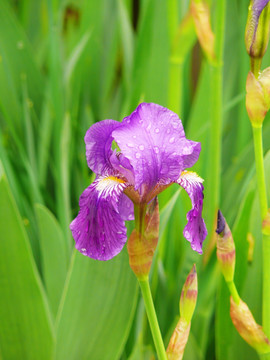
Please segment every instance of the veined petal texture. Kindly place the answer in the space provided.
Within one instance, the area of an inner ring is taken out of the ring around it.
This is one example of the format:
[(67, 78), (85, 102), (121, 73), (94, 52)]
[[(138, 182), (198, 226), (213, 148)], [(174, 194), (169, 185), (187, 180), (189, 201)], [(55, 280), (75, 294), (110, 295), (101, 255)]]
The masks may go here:
[(113, 131), (112, 136), (120, 147), (123, 154), (130, 162), (133, 168), (135, 180), (135, 189), (139, 189), (143, 185), (144, 191), (148, 191), (158, 183), (168, 184), (176, 180), (184, 169), (191, 166), (197, 161), (200, 151), (200, 144), (186, 139), (183, 127), (180, 119), (175, 113), (159, 105), (151, 103), (141, 103), (132, 114), (124, 119), (121, 126)]
[(76, 247), (82, 254), (98, 260), (109, 260), (121, 251), (127, 239), (126, 233), (125, 220), (133, 220), (133, 203), (126, 196), (123, 192), (127, 184), (121, 180), (112, 176), (97, 178), (82, 194), (79, 202), (80, 210), (78, 216), (74, 219), (70, 225), (73, 237), (76, 243)]
[(184, 236), (191, 244), (192, 249), (198, 252), (198, 253), (202, 253), (202, 244), (207, 234), (206, 226), (202, 217), (203, 199), (203, 190), (204, 188), (202, 184), (203, 180), (194, 172), (188, 171), (184, 171), (181, 175), (177, 182), (180, 185), (185, 189), (191, 200), (192, 204), (192, 208), (187, 214), (187, 218), (188, 222), (183, 232)]

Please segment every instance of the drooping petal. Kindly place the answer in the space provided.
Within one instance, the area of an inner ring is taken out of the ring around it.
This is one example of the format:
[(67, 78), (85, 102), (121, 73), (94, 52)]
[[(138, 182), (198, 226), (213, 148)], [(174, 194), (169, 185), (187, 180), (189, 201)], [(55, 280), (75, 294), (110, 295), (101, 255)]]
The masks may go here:
[(111, 134), (113, 130), (114, 130), (121, 125), (119, 122), (112, 120), (103, 120), (103, 121), (96, 123), (90, 127), (87, 131), (84, 139), (86, 146), (86, 157), (89, 168), (94, 172), (99, 175), (104, 174), (113, 168), (109, 159), (112, 156), (113, 152), (111, 148), (113, 139)]
[(175, 113), (159, 105), (151, 103), (141, 103), (132, 114), (123, 120), (122, 126), (113, 131), (112, 135), (119, 146), (124, 156), (129, 160), (134, 172), (135, 178), (135, 189), (139, 189), (143, 185), (144, 189), (140, 192), (147, 191), (159, 182), (166, 184), (177, 180), (181, 172), (187, 167), (191, 166), (197, 161), (200, 150), (200, 144), (187, 140), (183, 128), (181, 121)]
[(176, 182), (180, 185), (185, 189), (189, 196), (191, 200), (192, 204), (192, 208), (187, 214), (187, 218), (188, 222), (183, 232), (184, 236), (191, 244), (192, 249), (196, 251), (201, 254), (202, 252), (202, 244), (207, 234), (206, 226), (202, 218), (203, 198), (203, 190), (204, 188), (202, 184), (203, 180), (194, 172), (184, 171)]
[(125, 220), (129, 220), (133, 219), (132, 203), (123, 192), (127, 184), (120, 179), (110, 176), (105, 178), (103, 177), (96, 179), (82, 194), (79, 202), (80, 210), (78, 216), (74, 219), (70, 225), (73, 237), (76, 243), (76, 247), (82, 254), (98, 260), (108, 260), (112, 258), (122, 250), (127, 238), (126, 233)]

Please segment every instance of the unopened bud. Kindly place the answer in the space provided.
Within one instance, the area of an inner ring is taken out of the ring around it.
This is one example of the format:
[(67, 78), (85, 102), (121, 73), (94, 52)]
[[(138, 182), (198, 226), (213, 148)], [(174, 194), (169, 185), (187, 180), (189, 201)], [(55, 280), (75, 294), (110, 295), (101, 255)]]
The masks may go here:
[(217, 232), (217, 257), (224, 277), (227, 282), (232, 282), (234, 277), (235, 263), (235, 247), (231, 231), (227, 224), (225, 219), (220, 210), (218, 210), (217, 225), (216, 234)]
[(212, 63), (215, 59), (214, 42), (214, 35), (211, 28), (210, 19), (210, 13), (209, 8), (207, 3), (201, 0), (191, 0), (191, 12), (194, 20), (196, 32), (198, 38), (201, 46), (206, 56)]
[(230, 315), (233, 323), (238, 332), (242, 338), (260, 354), (265, 354), (270, 352), (270, 343), (267, 337), (264, 333), (261, 326), (257, 324), (253, 317), (253, 316), (248, 307), (246, 303), (244, 303), (241, 299), (238, 305), (234, 302), (233, 298), (231, 296), (230, 301), (231, 304), (230, 309)]
[(168, 360), (181, 360), (183, 357), (184, 352), (186, 344), (188, 340), (190, 329), (191, 324), (186, 322), (183, 318), (180, 318), (172, 335), (166, 352)]
[(159, 210), (157, 198), (155, 198), (148, 208), (147, 212), (145, 216), (145, 230), (141, 233), (134, 229), (130, 236), (127, 244), (127, 248), (129, 256), (129, 260), (130, 266), (138, 279), (142, 280), (148, 277), (150, 270), (155, 250), (158, 242), (159, 226)]
[(182, 290), (180, 300), (180, 316), (185, 319), (185, 321), (189, 324), (192, 318), (196, 305), (198, 289), (197, 280), (196, 266), (195, 267), (195, 263), (187, 277), (183, 287)]
[(253, 126), (257, 127), (261, 126), (263, 122), (267, 112), (270, 107), (270, 69), (269, 67), (260, 74), (257, 79), (251, 71), (247, 76), (246, 89), (246, 106), (249, 118)]
[(269, 35), (270, 7), (269, 0), (251, 0), (249, 7), (248, 16), (246, 27), (245, 36), (245, 41), (246, 49), (249, 55), (253, 59), (259, 59), (261, 60), (264, 55), (267, 48), (269, 39)]
[(266, 216), (263, 221), (262, 226), (262, 233), (265, 235), (270, 236), (270, 210), (269, 208)]

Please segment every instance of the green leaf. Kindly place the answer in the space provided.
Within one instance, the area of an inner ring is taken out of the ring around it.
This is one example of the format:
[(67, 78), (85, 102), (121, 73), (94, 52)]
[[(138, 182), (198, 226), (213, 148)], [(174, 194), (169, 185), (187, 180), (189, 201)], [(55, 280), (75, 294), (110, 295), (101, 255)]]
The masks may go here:
[(35, 207), (38, 221), (40, 236), (41, 257), (42, 269), (45, 285), (53, 314), (56, 315), (61, 297), (67, 273), (67, 263), (68, 265), (67, 249), (64, 240), (63, 233), (58, 223), (52, 213), (43, 205), (37, 204)]
[(67, 282), (61, 308), (59, 313), (59, 317), (57, 335), (56, 360), (89, 359), (118, 360), (128, 335), (131, 325), (137, 301), (137, 289), (136, 280), (129, 267), (127, 254), (125, 249), (120, 254), (110, 261), (104, 262), (96, 261), (84, 256), (77, 251), (75, 251), (70, 271), (70, 276)]
[(0, 246), (0, 285), (1, 289), (0, 306), (0, 351), (4, 359), (13, 360), (31, 360), (42, 359), (47, 360), (51, 358), (54, 339), (50, 313), (48, 307), (47, 300), (34, 261), (24, 227), (13, 198), (8, 184), (3, 173), (0, 179), (0, 211), (1, 215), (0, 220), (0, 231), (1, 235)]

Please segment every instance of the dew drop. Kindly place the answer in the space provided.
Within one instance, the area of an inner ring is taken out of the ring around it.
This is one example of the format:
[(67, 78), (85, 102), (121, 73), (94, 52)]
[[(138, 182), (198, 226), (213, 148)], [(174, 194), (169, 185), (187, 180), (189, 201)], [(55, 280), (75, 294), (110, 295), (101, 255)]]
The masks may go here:
[(142, 150), (144, 150), (144, 145), (139, 145), (139, 149)]
[(159, 133), (160, 132), (159, 128), (156, 128), (155, 131), (155, 133)]
[(128, 143), (127, 146), (131, 148), (134, 148), (134, 144)]
[(166, 134), (170, 134), (171, 131), (169, 127), (166, 132), (168, 133)]
[(174, 143), (175, 139), (173, 136), (171, 139), (170, 137), (169, 143), (172, 143), (170, 144)]
[(159, 152), (159, 148), (156, 146), (154, 146), (154, 151), (157, 155)]
[(141, 156), (141, 154), (140, 153), (136, 153), (135, 156), (138, 160)]
[(135, 135), (133, 135), (133, 138), (136, 139), (138, 137)]
[(184, 147), (183, 150), (183, 154), (185, 155), (189, 154), (189, 148), (188, 147)]

